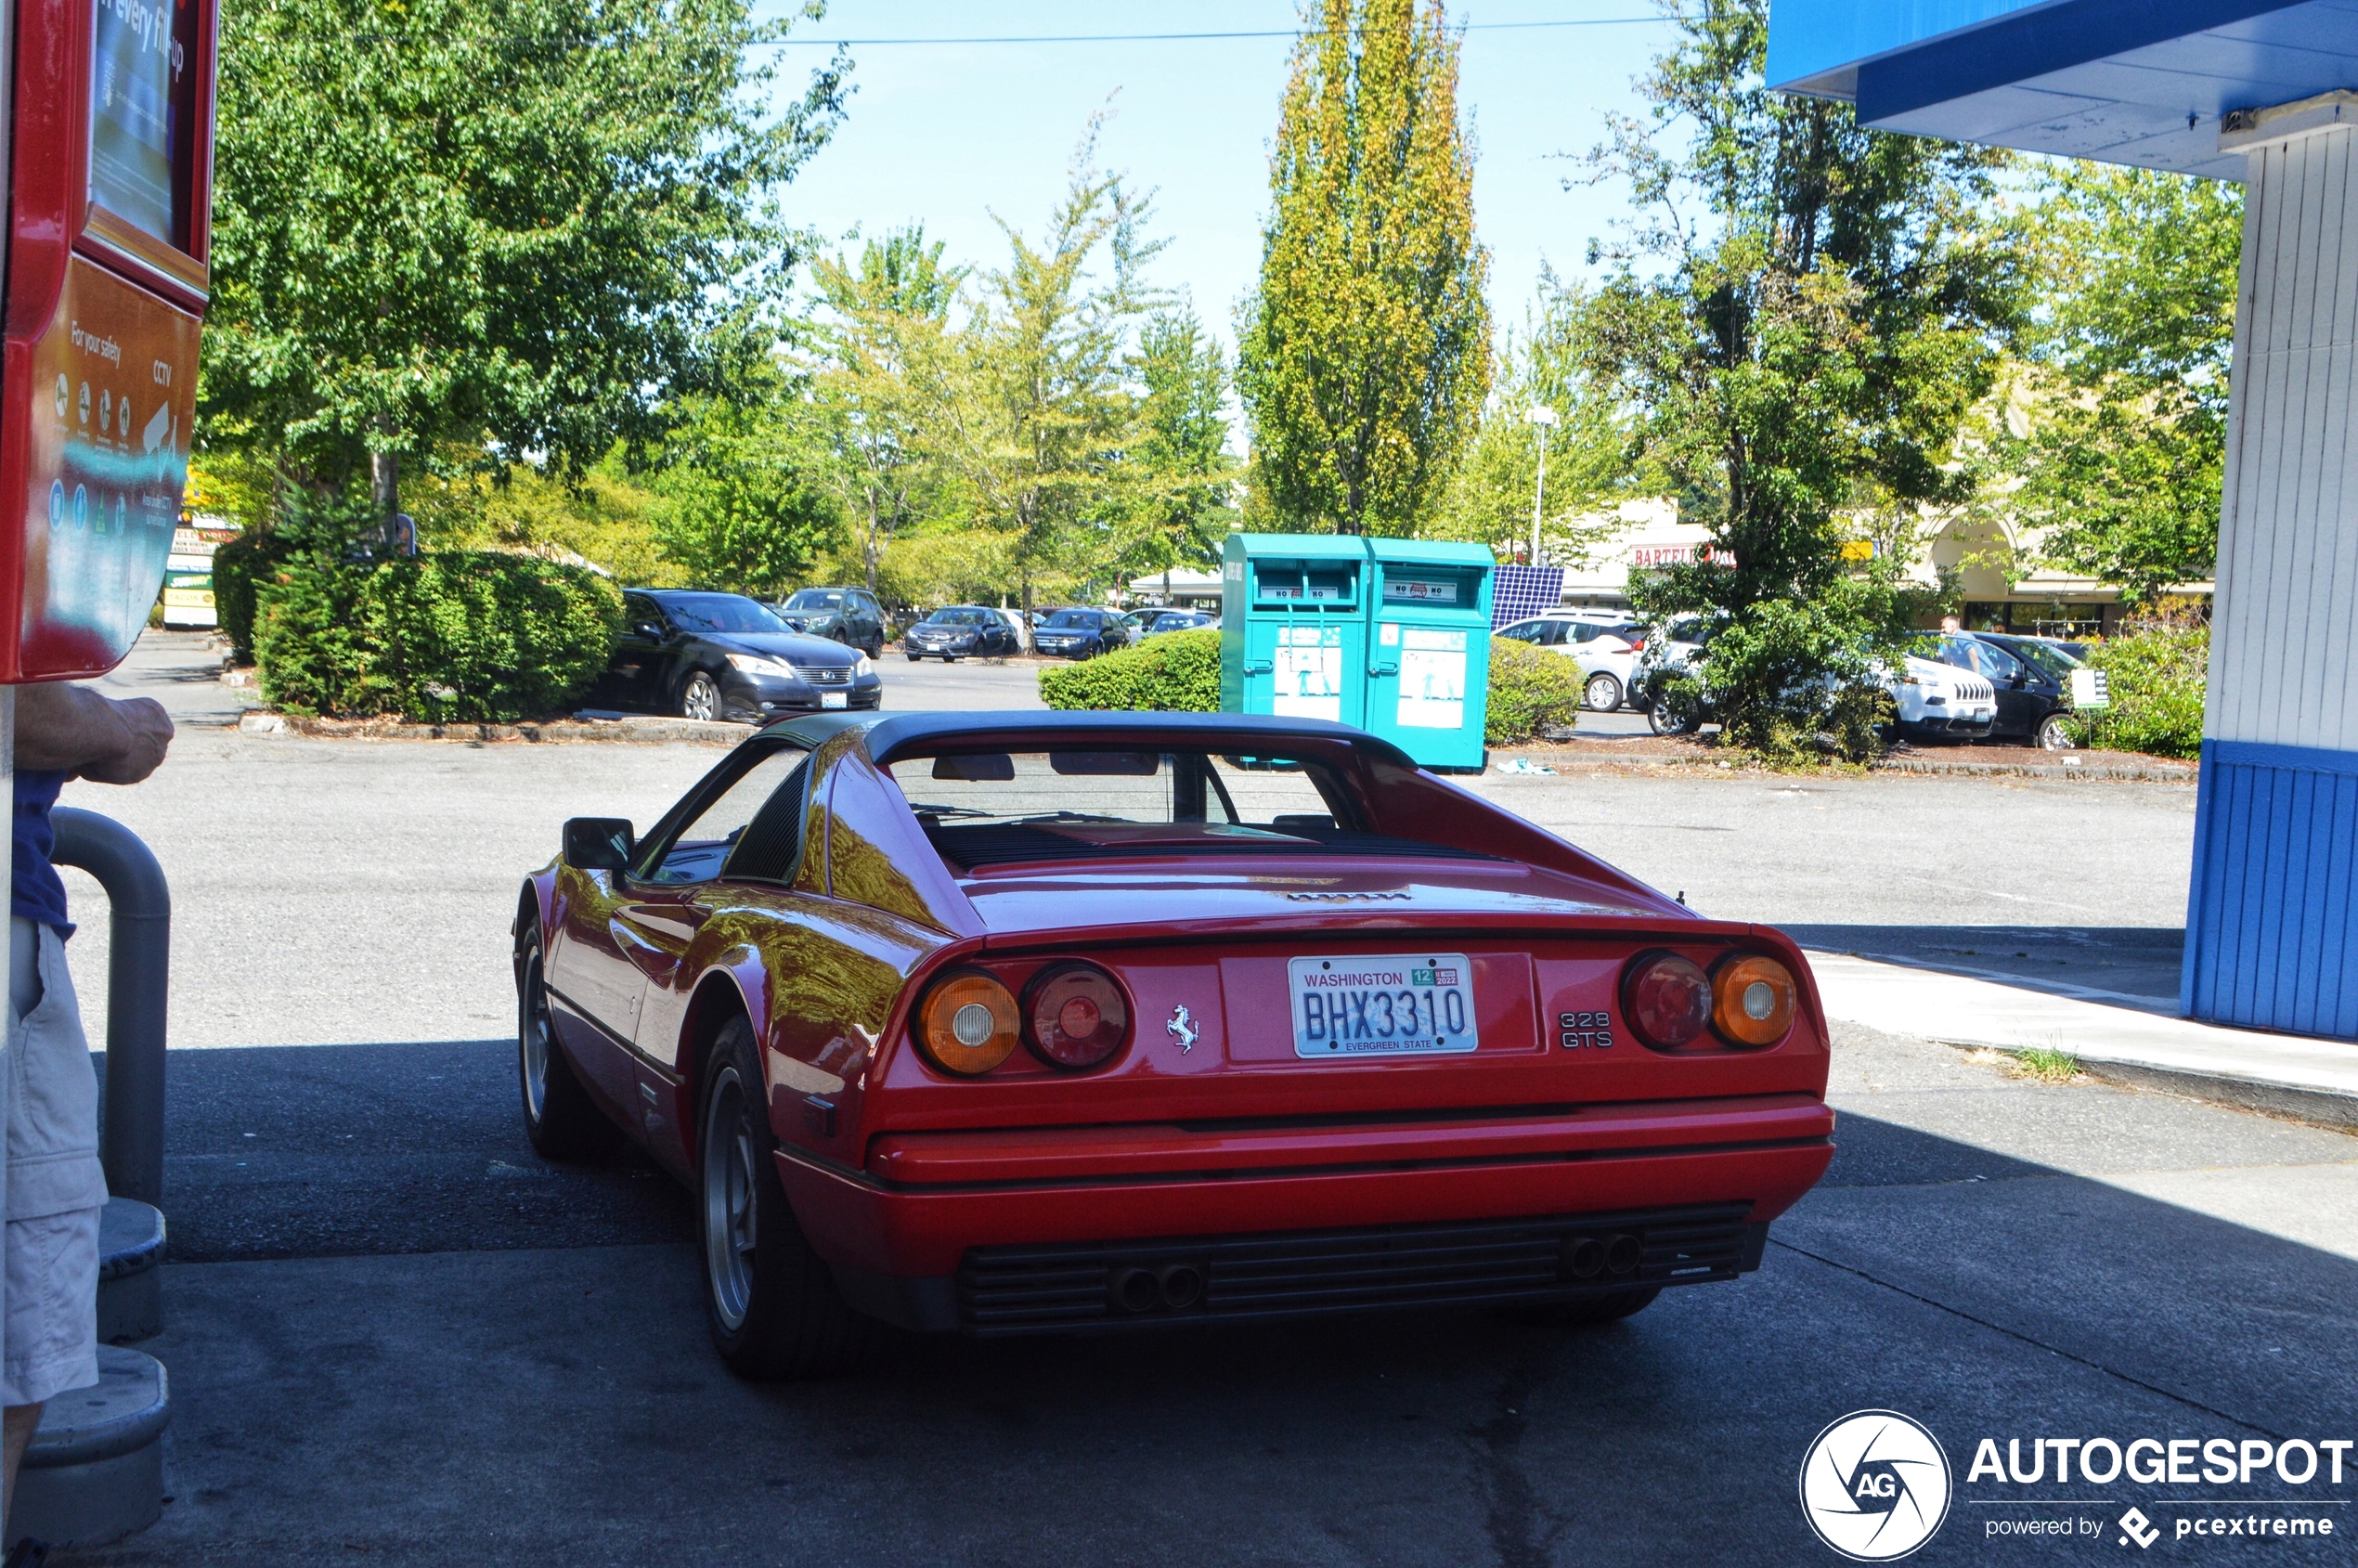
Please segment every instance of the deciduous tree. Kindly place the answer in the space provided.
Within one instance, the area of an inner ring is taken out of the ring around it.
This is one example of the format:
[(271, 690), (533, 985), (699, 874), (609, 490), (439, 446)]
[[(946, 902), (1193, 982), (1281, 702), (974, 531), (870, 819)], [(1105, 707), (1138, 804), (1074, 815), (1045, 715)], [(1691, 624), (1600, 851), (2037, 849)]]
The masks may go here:
[(214, 207), (214, 294), (200, 394), (206, 437), (215, 445), (268, 447), (308, 481), (330, 487), (369, 467), (381, 513), (397, 504), (398, 464), (449, 446), (496, 469), (533, 455), (567, 473), (599, 460), (617, 439), (658, 435), (665, 401), (707, 374), (715, 334), (753, 321), (741, 304), (774, 279), (792, 248), (771, 198), (836, 123), (848, 64), (839, 57), (774, 114), (768, 70), (746, 65), (747, 48), (770, 34), (745, 0), (421, 0), (352, 6), (324, 0), (266, 0), (225, 17)]
[(1458, 41), (1434, 0), (1307, 0), (1270, 167), (1272, 199), (1257, 292), (1241, 309), (1237, 383), (1251, 432), (1253, 481), (1262, 497), (1289, 525), (1347, 532), (1411, 533), (1426, 519), (1454, 470), (1489, 386), (1488, 254), (1473, 236), (1471, 146), (1457, 105)]

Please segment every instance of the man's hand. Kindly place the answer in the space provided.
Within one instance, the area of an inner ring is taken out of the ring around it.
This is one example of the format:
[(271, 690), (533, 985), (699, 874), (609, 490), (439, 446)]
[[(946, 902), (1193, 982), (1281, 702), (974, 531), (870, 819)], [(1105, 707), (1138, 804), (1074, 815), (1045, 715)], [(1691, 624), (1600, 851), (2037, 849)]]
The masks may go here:
[(59, 682), (37, 682), (16, 687), (15, 766), (24, 771), (60, 771), (97, 782), (128, 785), (147, 778), (161, 764), (175, 731), (162, 705), (148, 697), (113, 701), (88, 688)]

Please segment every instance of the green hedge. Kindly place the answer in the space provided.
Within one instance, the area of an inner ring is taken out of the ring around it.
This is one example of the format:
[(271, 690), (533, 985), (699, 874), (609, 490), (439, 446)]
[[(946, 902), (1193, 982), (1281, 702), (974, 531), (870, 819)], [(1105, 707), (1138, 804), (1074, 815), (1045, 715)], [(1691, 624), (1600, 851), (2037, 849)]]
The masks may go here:
[(1157, 635), (1134, 647), (1066, 667), (1043, 669), (1037, 678), (1041, 695), (1050, 708), (1060, 709), (1217, 712), (1220, 708), (1220, 631), (1195, 630)]
[(2209, 637), (2208, 627), (2155, 628), (2095, 643), (2090, 649), (2090, 663), (2106, 673), (2110, 707), (2073, 716), (2072, 730), (2079, 744), (2103, 748), (2179, 758), (2198, 756), (2203, 723)]
[(1491, 748), (1527, 741), (1548, 728), (1572, 728), (1576, 722), (1584, 680), (1576, 662), (1567, 656), (1514, 639), (1492, 638), (1484, 743)]
[(416, 720), (499, 722), (546, 716), (562, 710), (591, 686), (604, 668), (621, 622), (621, 596), (609, 581), (586, 569), (501, 551), (451, 551), (385, 563), (348, 562), (324, 551), (289, 556), (256, 586), (253, 635), (264, 699), (290, 709), (351, 717), (397, 714)]
[[(1042, 670), (1038, 679), (1043, 700), (1053, 709), (1218, 712), (1220, 706), (1220, 633), (1214, 629), (1160, 634), (1133, 648), (1070, 666)], [(1525, 741), (1546, 727), (1572, 727), (1578, 713), (1582, 681), (1577, 666), (1570, 658), (1515, 641), (1492, 639), (1485, 745), (1496, 746)]]
[(255, 663), (254, 634), (258, 589), (294, 551), (294, 543), (283, 534), (252, 531), (220, 545), (213, 560), (212, 574), (219, 628), (230, 642), (234, 660), (239, 666)]

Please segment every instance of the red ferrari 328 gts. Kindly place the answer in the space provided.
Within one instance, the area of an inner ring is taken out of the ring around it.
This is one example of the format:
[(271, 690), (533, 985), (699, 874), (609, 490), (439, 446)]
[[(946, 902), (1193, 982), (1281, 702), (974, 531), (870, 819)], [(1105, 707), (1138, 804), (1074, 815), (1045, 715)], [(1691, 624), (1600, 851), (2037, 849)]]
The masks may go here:
[(569, 821), (560, 860), (528, 879), (515, 923), (523, 1105), (534, 1146), (550, 1158), (594, 1157), (625, 1134), (697, 1191), (710, 1328), (724, 1361), (745, 1376), (815, 1375), (859, 1354), (875, 1324), (984, 1334), (1215, 1323), (1371, 1308), (1493, 1302), (1561, 1323), (1624, 1317), (1670, 1286), (1730, 1279), (1760, 1264), (1768, 1224), (1821, 1176), (1832, 1156), (1826, 1025), (1805, 961), (1776, 930), (1706, 919), (1414, 764), (1384, 741), (1327, 721), (1221, 715), (995, 713), (810, 716), (768, 726), (732, 753), (641, 839), (623, 820)]

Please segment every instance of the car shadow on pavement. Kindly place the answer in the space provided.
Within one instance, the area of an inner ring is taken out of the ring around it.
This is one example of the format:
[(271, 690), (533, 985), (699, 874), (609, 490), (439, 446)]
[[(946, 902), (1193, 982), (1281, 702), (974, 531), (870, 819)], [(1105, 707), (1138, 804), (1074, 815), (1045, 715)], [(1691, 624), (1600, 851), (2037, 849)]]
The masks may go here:
[[(2163, 1113), (2115, 1089), (1989, 1090), (1993, 1148), (1846, 1111), (1830, 1177), (1776, 1226), (1765, 1268), (1734, 1283), (1677, 1289), (1630, 1321), (1582, 1331), (1518, 1326), (1482, 1311), (1439, 1311), (1145, 1335), (893, 1341), (870, 1370), (820, 1383), (753, 1386), (728, 1377), (706, 1342), (691, 1209), (672, 1180), (641, 1162), (603, 1171), (545, 1166), (525, 1144), (506, 1041), (174, 1052), (165, 1207), (175, 1239), (164, 1335), (146, 1345), (173, 1370), (173, 1507), (154, 1531), (74, 1562), (157, 1562), (315, 1563), (366, 1550), (376, 1562), (759, 1562), (821, 1541), (828, 1562), (1643, 1563), (1827, 1561), (1796, 1515), (1793, 1481), (1812, 1434), (1849, 1410), (1892, 1408), (1924, 1419), (1948, 1445), (1961, 1497), (2054, 1495), (1964, 1480), (1979, 1436), (2339, 1437), (2358, 1424), (2358, 1262), (2284, 1234), (2352, 1235), (2352, 1142), (2202, 1106), (2171, 1111), (2205, 1130), (2183, 1171), (2084, 1176), (2090, 1116), (2144, 1117), (2120, 1166), (2178, 1136)], [(2272, 1550), (2271, 1562), (2346, 1562), (2345, 1543), (2302, 1542)], [(2020, 1541), (2008, 1560), (2084, 1559), (2084, 1545)], [(2261, 1481), (2205, 1490), (2222, 1503), (2287, 1492)], [(1948, 1530), (1978, 1538), (1983, 1521), (1961, 1506)], [(2217, 1215), (2272, 1216), (2261, 1230)]]
[(1924, 925), (1911, 926), (1820, 924), (1780, 927), (1806, 949), (1977, 977), (2067, 994), (2093, 990), (2167, 1004), (2174, 1011), (2178, 996), (2184, 934), (2183, 927)]

